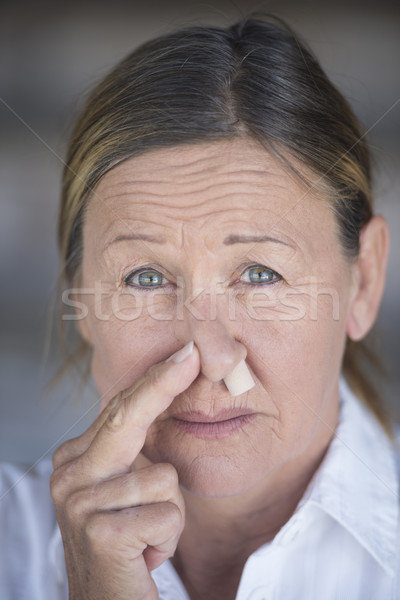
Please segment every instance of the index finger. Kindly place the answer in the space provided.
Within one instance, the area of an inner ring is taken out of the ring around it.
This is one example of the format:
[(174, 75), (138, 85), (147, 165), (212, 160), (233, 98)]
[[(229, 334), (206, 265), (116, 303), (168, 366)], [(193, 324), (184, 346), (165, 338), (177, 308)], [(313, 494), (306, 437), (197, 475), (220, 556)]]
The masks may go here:
[(198, 374), (200, 369), (200, 357), (197, 349), (191, 341), (181, 350), (182, 354), (176, 358), (172, 357), (166, 361), (152, 366), (137, 384), (132, 393), (123, 392), (111, 401), (112, 405), (104, 422), (97, 432), (90, 446), (82, 456), (82, 468), (95, 479), (99, 478), (107, 478), (115, 474), (128, 471), (144, 445), (148, 429), (154, 421), (172, 402), (175, 397), (189, 386)]

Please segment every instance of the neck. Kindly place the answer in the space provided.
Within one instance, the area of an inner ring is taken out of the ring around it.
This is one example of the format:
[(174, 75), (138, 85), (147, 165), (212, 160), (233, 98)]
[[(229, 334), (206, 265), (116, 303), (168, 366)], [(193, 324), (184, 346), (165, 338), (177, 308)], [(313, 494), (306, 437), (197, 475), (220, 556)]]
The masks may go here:
[[(185, 501), (186, 511), (185, 527), (172, 562), (192, 598), (215, 597), (209, 592), (221, 585), (227, 599), (227, 586), (232, 585), (232, 598), (234, 598), (246, 559), (259, 547), (272, 540), (280, 529), (290, 518), (302, 497), (312, 477), (322, 460), (330, 443), (330, 438), (324, 445), (310, 448), (310, 452), (289, 462), (271, 475), (257, 486), (240, 495), (223, 498), (214, 498), (197, 496), (184, 489), (182, 491)], [(223, 573), (228, 574), (224, 582)]]

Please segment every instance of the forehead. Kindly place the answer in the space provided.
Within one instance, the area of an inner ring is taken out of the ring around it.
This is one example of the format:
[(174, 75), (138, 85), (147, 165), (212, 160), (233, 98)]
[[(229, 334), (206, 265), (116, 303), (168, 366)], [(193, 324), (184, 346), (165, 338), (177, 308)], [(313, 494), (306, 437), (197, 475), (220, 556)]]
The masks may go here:
[(148, 230), (154, 234), (173, 236), (179, 228), (213, 236), (217, 228), (222, 234), (232, 230), (232, 225), (252, 224), (253, 230), (265, 231), (265, 226), (277, 228), (283, 233), (302, 235), (303, 227), (299, 227), (299, 221), (307, 222), (311, 231), (311, 219), (320, 222), (320, 218), (328, 212), (317, 176), (296, 165), (305, 178), (304, 182), (280, 160), (270, 154), (256, 142), (249, 140), (230, 141), (159, 149), (129, 159), (116, 166), (101, 179), (89, 203), (86, 228), (106, 237), (112, 236), (125, 225), (129, 228), (145, 223)]

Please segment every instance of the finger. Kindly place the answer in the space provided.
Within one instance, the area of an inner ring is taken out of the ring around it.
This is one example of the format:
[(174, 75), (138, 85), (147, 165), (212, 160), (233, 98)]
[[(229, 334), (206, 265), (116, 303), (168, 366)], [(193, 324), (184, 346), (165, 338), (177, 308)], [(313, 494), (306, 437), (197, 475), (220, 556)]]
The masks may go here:
[(168, 360), (151, 367), (131, 394), (125, 392), (117, 398), (105, 421), (96, 434), (90, 446), (80, 459), (80, 468), (95, 480), (99, 478), (107, 478), (115, 474), (129, 471), (134, 460), (143, 447), (148, 429), (153, 422), (171, 403), (175, 397), (189, 386), (198, 374), (200, 369), (200, 358), (197, 348), (192, 345), (192, 352), (179, 362)]
[(145, 381), (146, 373), (131, 385), (130, 387), (117, 393), (115, 397), (108, 403), (104, 409), (86, 431), (76, 438), (72, 438), (66, 441), (57, 448), (52, 457), (53, 465), (55, 469), (77, 458), (85, 452), (89, 447), (97, 433), (104, 424), (115, 406), (121, 401), (131, 397), (134, 391)]
[(87, 450), (98, 431), (102, 426), (115, 406), (121, 399), (131, 395), (136, 388), (141, 384), (143, 377), (136, 381), (128, 388), (117, 393), (114, 397), (98, 415), (96, 419), (91, 424), (80, 436), (67, 440), (58, 447), (53, 454), (53, 467), (57, 468), (77, 458)]
[(86, 534), (93, 552), (99, 557), (103, 556), (109, 566), (114, 556), (119, 558), (113, 567), (118, 569), (118, 563), (123, 562), (120, 557), (125, 556), (132, 566), (133, 561), (143, 555), (148, 569), (152, 570), (174, 554), (184, 526), (184, 520), (175, 503), (163, 502), (118, 511), (94, 513), (87, 521), (86, 528)]
[[(77, 458), (87, 450), (93, 439), (108, 417), (109, 414), (113, 408), (112, 400), (97, 417), (95, 421), (88, 427), (88, 429), (79, 436), (70, 439), (61, 444), (55, 451), (53, 454), (52, 459), (54, 469), (58, 468), (63, 465)], [(132, 387), (134, 388), (135, 383)]]
[(111, 478), (84, 489), (78, 490), (69, 496), (66, 507), (66, 511), (72, 520), (84, 520), (91, 514), (98, 512), (119, 510), (153, 503), (168, 502), (176, 504), (184, 518), (185, 510), (184, 500), (179, 487), (178, 476), (175, 468), (170, 463), (158, 463), (139, 470)]
[(133, 383), (130, 387), (117, 393), (115, 397), (110, 401), (86, 430), (81, 435), (63, 442), (55, 451), (52, 458), (53, 466), (55, 469), (77, 458), (88, 449), (98, 431), (103, 425), (116, 404), (122, 398), (127, 396), (132, 393), (141, 382), (142, 378)]

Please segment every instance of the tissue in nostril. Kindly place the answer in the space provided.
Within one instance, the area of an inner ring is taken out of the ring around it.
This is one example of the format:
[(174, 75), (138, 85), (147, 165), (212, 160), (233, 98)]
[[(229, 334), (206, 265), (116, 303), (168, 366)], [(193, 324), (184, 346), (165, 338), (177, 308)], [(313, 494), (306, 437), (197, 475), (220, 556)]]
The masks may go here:
[(229, 375), (224, 378), (224, 382), (229, 391), (232, 396), (237, 396), (251, 389), (255, 384), (250, 372), (244, 359), (243, 358), (236, 366)]

